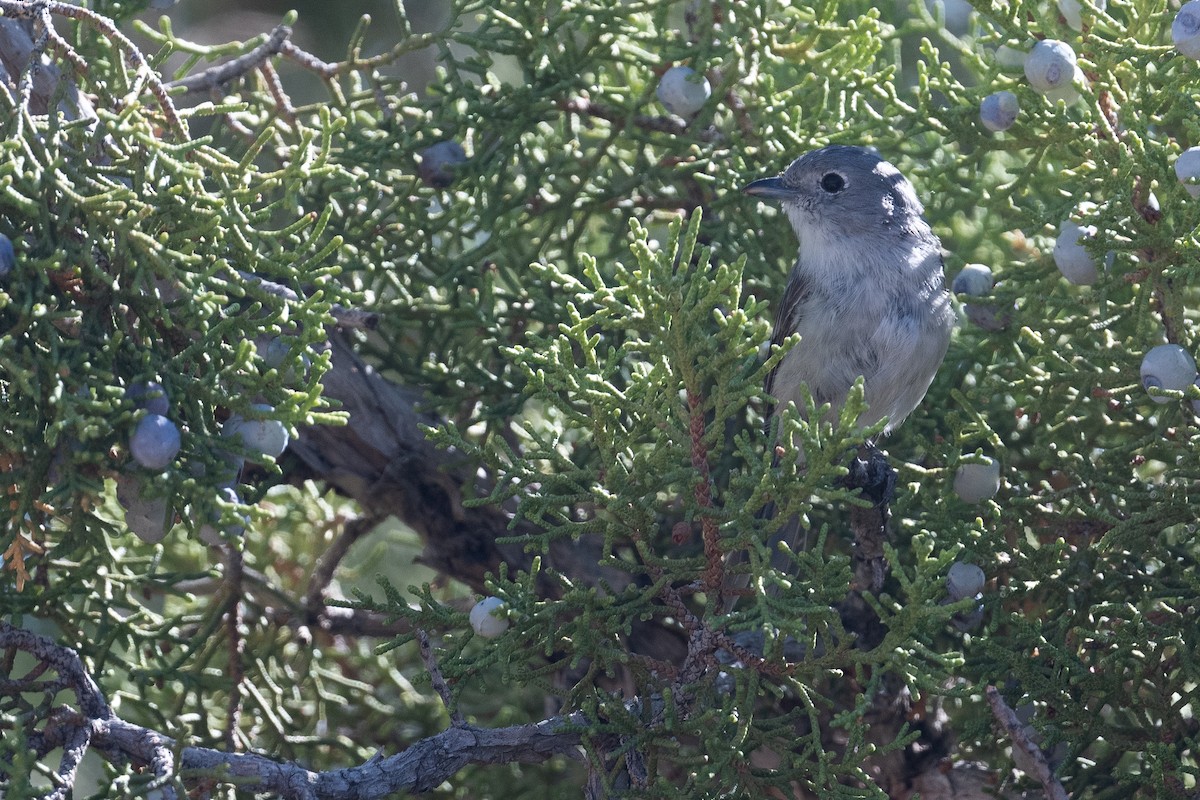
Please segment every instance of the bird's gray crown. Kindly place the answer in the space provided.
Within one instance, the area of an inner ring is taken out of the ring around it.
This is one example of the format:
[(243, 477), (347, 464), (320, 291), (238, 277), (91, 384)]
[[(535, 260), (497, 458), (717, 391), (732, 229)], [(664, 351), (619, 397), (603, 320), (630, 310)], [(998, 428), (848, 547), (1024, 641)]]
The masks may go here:
[(830, 145), (797, 158), (779, 177), (756, 181), (744, 188), (747, 193), (769, 200), (775, 200), (825, 218), (835, 217), (840, 227), (852, 228), (860, 224), (873, 228), (878, 224), (908, 227), (919, 219), (923, 208), (913, 188), (896, 167), (865, 148), (843, 145)]

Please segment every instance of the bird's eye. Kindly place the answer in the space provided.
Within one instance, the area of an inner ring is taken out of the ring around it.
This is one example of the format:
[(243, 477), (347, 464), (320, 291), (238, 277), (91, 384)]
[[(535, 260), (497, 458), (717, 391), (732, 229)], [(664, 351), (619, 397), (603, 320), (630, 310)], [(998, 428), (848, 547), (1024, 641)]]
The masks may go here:
[(844, 177), (840, 173), (834, 172), (828, 172), (821, 178), (820, 185), (824, 191), (831, 194), (835, 194), (843, 190), (846, 184)]

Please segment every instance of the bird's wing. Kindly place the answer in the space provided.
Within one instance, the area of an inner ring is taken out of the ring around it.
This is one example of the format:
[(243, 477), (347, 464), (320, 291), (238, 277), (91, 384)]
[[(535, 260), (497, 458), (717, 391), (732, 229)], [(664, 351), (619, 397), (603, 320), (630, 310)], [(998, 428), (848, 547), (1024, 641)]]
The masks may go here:
[[(794, 268), (777, 309), (771, 341), (772, 346), (779, 346), (796, 328), (799, 309), (810, 293), (809, 280)], [(785, 554), (778, 550), (778, 542), (787, 541), (793, 552), (797, 551), (805, 532), (799, 518), (793, 516), (772, 538), (771, 547), (775, 554), (772, 559), (772, 566), (779, 570), (787, 570), (790, 565)], [(749, 585), (750, 575), (742, 574), (727, 576), (727, 588), (731, 590), (743, 590)], [(725, 569), (732, 573), (733, 568), (747, 560), (746, 551), (734, 551), (729, 554)], [(756, 515), (759, 519), (770, 519), (775, 516), (777, 508), (775, 500), (769, 500)], [(766, 436), (771, 437), (771, 420), (774, 410), (774, 399), (769, 399), (764, 415), (764, 425)], [(764, 388), (767, 395), (771, 396), (778, 365), (765, 377)], [(725, 614), (732, 611), (739, 595), (731, 591), (725, 597), (724, 606)], [(776, 451), (772, 463), (774, 468), (778, 466), (780, 456)]]
[[(798, 310), (810, 293), (809, 280), (794, 267), (784, 293), (777, 308), (771, 343), (772, 347), (781, 345), (784, 340), (796, 330)], [(765, 377), (764, 388), (767, 395), (773, 395), (773, 385), (779, 364)], [(771, 401), (765, 411), (765, 419), (769, 420), (774, 412), (774, 405)]]

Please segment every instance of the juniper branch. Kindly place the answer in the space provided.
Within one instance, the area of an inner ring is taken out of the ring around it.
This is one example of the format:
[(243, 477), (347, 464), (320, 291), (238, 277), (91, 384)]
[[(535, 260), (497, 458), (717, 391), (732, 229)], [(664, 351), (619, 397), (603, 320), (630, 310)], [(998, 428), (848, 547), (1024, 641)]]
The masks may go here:
[[(340, 305), (335, 305), (330, 308), (330, 313), (339, 327), (372, 330), (378, 326), (379, 320), (379, 314), (361, 309), (347, 308)], [(236, 274), (245, 282), (255, 286), (268, 293), (292, 302), (301, 302), (302, 296), (292, 289), (276, 282), (270, 281), (248, 272), (239, 269)]]
[(416, 636), (422, 660), (430, 676), (432, 686), (438, 695), (450, 716), (452, 727), (465, 727), (465, 719), (456, 706), (451, 692), (437, 661), (429, 635), (424, 629), (417, 629)]
[(1022, 770), (1041, 783), (1048, 800), (1067, 800), (1068, 796), (1063, 786), (1054, 775), (1041, 748), (1031, 739), (1015, 713), (1008, 705), (995, 687), (989, 685), (986, 689), (986, 696), (995, 718), (1002, 729), (1012, 741), (1014, 760)]
[[(57, 674), (64, 687), (75, 691), (81, 711), (56, 710), (53, 723), (32, 738), (41, 754), (61, 746), (80, 757), (89, 744), (110, 761), (127, 759), (138, 765), (151, 766), (157, 776), (168, 776), (175, 768), (172, 752), (180, 752), (178, 767), (184, 778), (201, 776), (217, 783), (227, 782), (297, 800), (370, 800), (401, 792), (431, 791), (468, 764), (536, 763), (560, 754), (576, 757), (583, 735), (595, 725), (581, 713), (552, 717), (537, 723), (490, 729), (461, 724), (413, 744), (401, 753), (387, 758), (377, 756), (358, 766), (316, 773), (293, 763), (276, 761), (259, 755), (230, 753), (203, 747), (184, 746), (157, 731), (128, 722), (115, 715), (76, 653), (47, 639), (0, 621), (0, 647), (25, 651)], [(62, 777), (73, 780), (75, 759), (64, 756)], [(13, 687), (0, 685), (0, 693), (12, 693)], [(69, 783), (64, 783), (61, 791), (70, 792)]]
[(362, 515), (346, 521), (340, 533), (329, 548), (322, 553), (313, 571), (304, 600), (304, 608), (315, 616), (324, 608), (324, 594), (332, 581), (336, 570), (353, 545), (365, 535), (370, 533), (383, 519), (374, 515)]
[[(562, 110), (574, 114), (602, 119), (622, 128), (630, 123), (639, 128), (675, 135), (682, 135), (688, 126), (680, 120), (669, 116), (629, 115), (622, 111), (578, 97), (574, 97), (561, 103)], [(720, 138), (715, 132), (705, 132), (700, 138), (707, 140)]]
[[(6, 17), (23, 20), (43, 19), (51, 15), (57, 15), (89, 24), (124, 51), (126, 57), (146, 81), (151, 92), (155, 97), (172, 131), (183, 140), (190, 138), (186, 124), (179, 116), (161, 79), (151, 67), (139, 48), (118, 29), (110, 19), (86, 8), (52, 0), (39, 0), (32, 2), (25, 0), (0, 0), (0, 12)], [(46, 36), (49, 40), (51, 26), (46, 24)]]
[(218, 88), (257, 69), (272, 57), (282, 52), (292, 33), (292, 28), (282, 24), (275, 27), (264, 41), (245, 54), (231, 60), (166, 84), (168, 90), (182, 89), (184, 93), (208, 91)]
[(40, 22), (49, 47), (59, 55), (71, 63), (73, 68), (77, 74), (85, 74), (87, 70), (87, 63), (58, 33), (55, 29), (48, 9), (43, 7), (39, 16)]

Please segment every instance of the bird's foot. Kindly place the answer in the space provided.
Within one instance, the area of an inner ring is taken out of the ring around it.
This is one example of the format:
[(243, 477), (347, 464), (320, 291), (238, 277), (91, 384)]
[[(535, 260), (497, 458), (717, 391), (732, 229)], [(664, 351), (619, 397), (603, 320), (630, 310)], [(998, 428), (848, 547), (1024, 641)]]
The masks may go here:
[(891, 466), (885, 453), (872, 445), (865, 445), (854, 458), (849, 466), (849, 473), (844, 480), (844, 485), (849, 489), (861, 488), (863, 496), (872, 501), (876, 507), (883, 507), (894, 501), (897, 473)]

